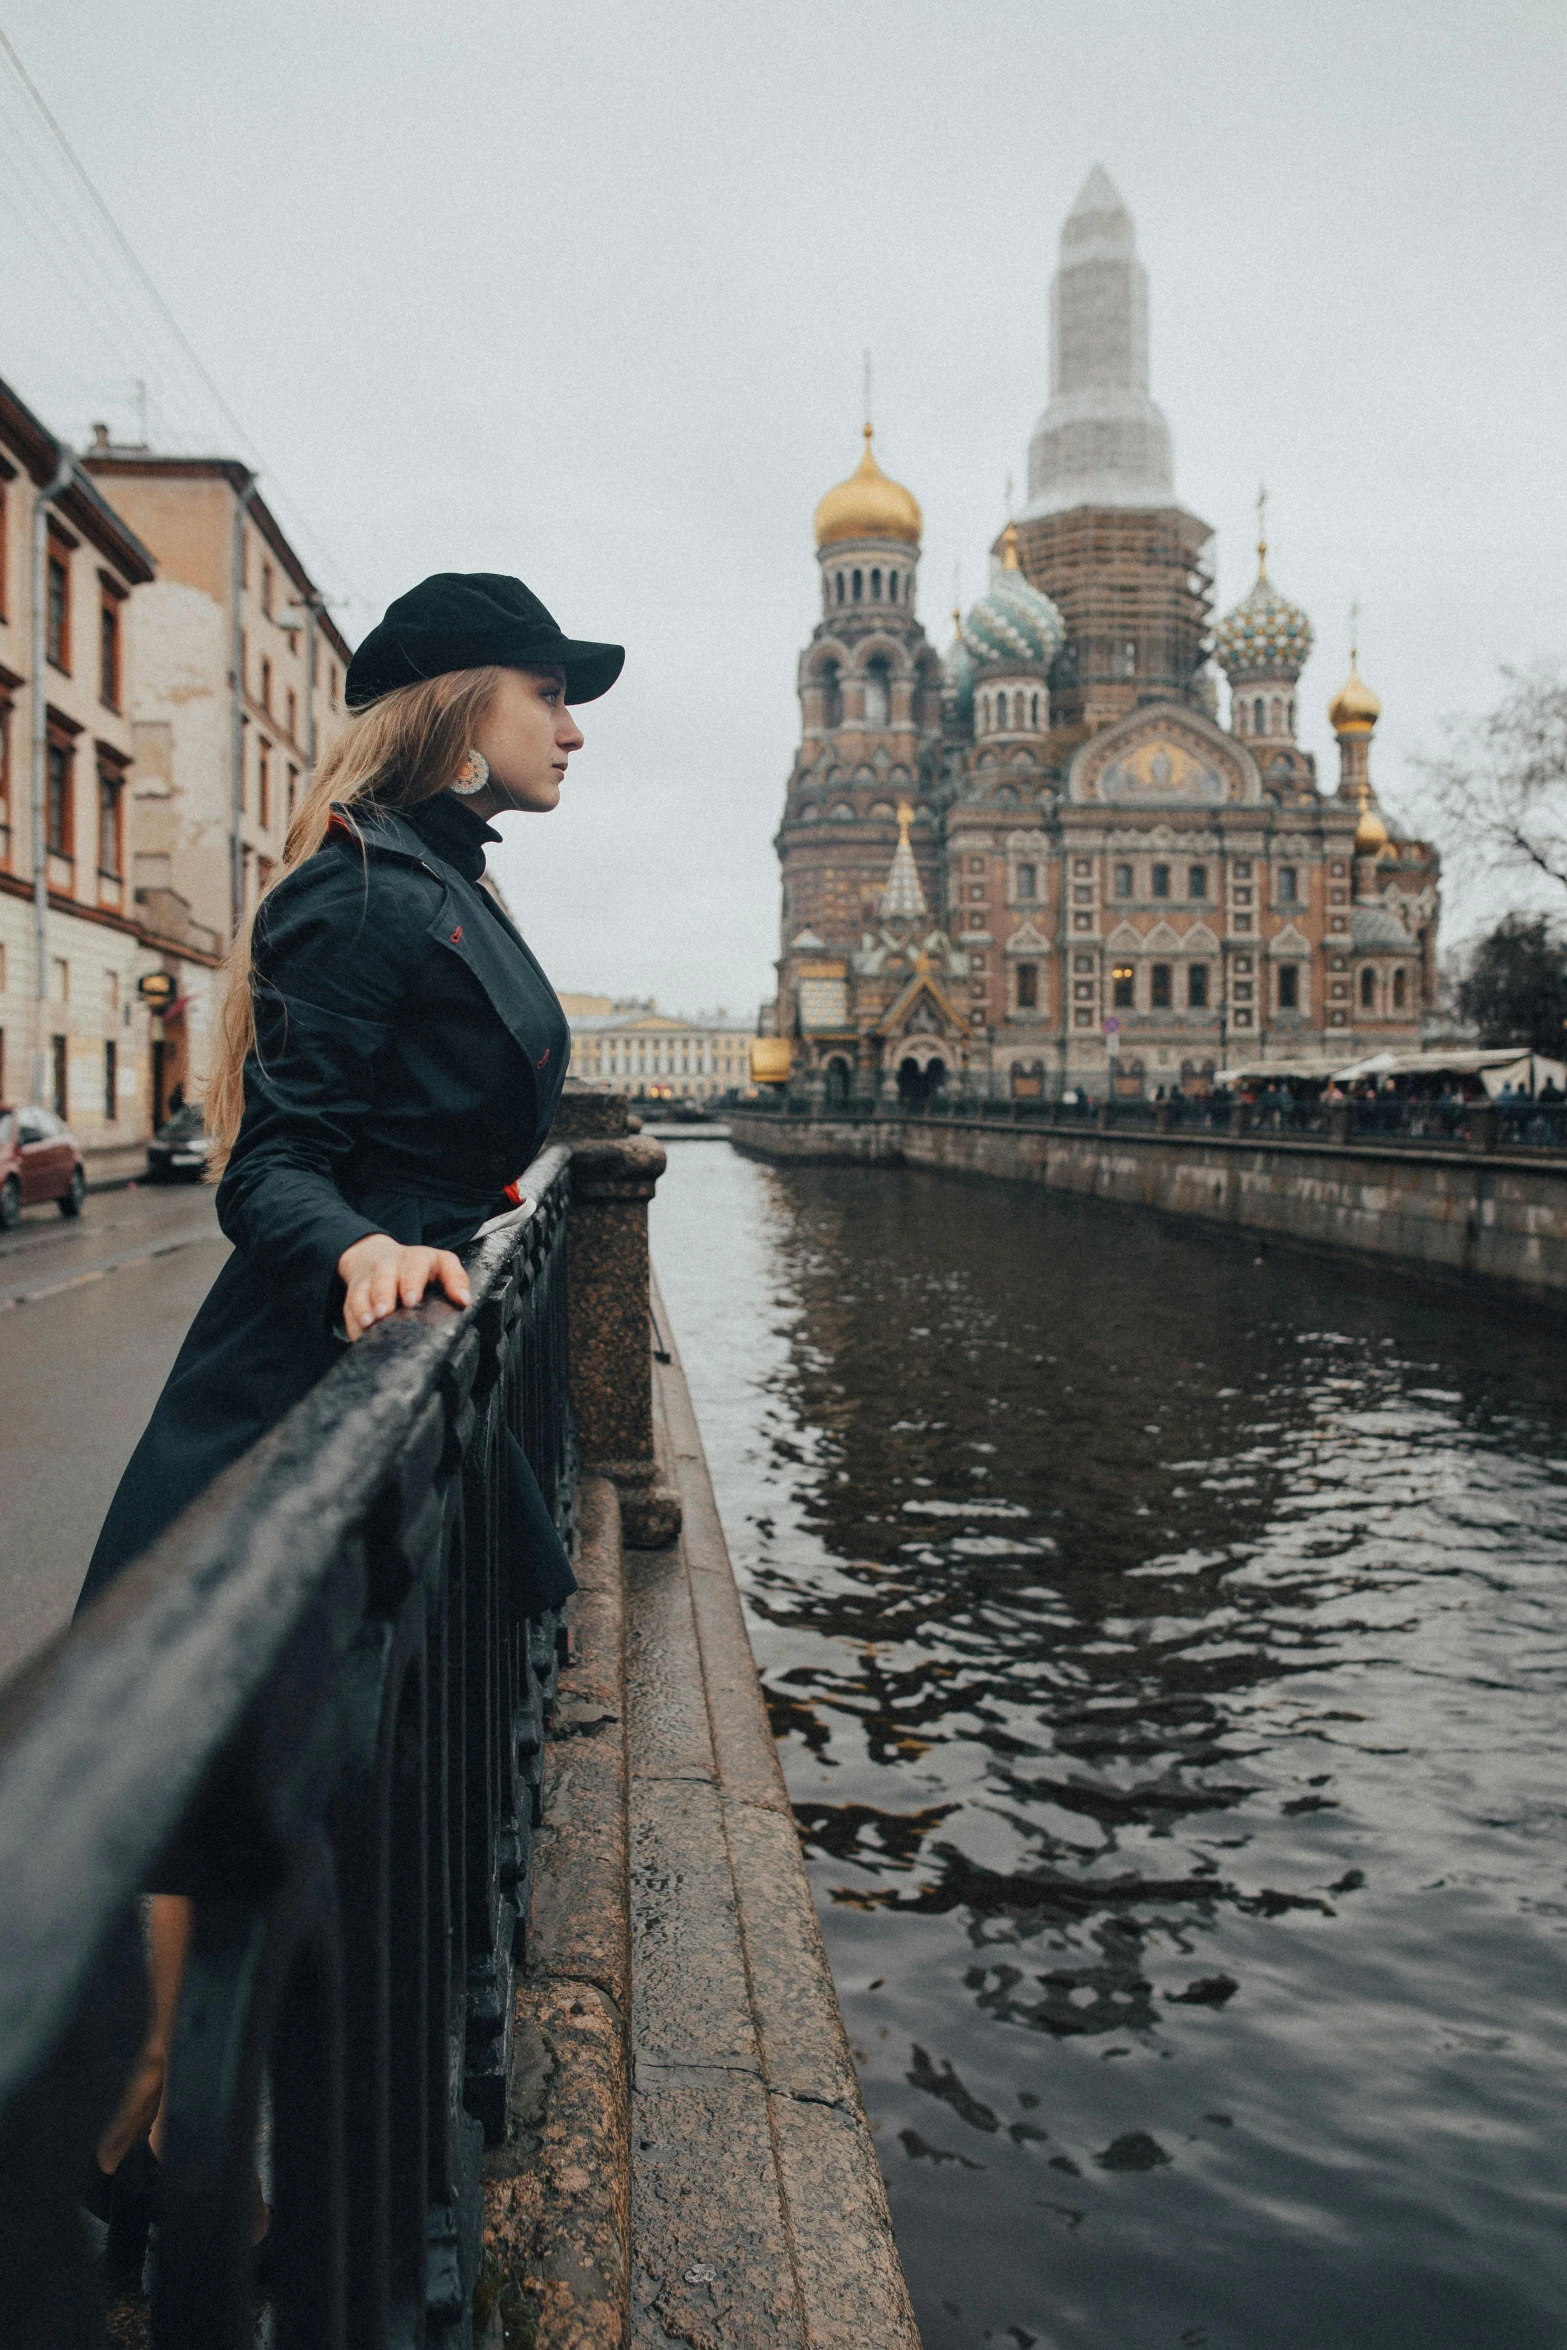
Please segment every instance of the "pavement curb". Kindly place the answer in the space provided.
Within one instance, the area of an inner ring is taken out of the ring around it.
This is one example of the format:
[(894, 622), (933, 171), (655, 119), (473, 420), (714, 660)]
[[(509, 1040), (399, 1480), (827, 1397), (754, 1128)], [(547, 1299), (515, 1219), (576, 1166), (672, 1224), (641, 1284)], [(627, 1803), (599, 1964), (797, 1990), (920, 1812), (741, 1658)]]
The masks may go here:
[(484, 2158), (485, 2253), (475, 2317), (475, 2340), (494, 2350), (617, 2350), (627, 2339), (630, 2226), (630, 1960), (627, 1837), (623, 1571), (618, 1497), (607, 1478), (586, 1478), (579, 1491), (579, 1592), (569, 1606), (573, 1659), (561, 1678), (546, 1772), (526, 1970), (518, 1985), (506, 2142)]

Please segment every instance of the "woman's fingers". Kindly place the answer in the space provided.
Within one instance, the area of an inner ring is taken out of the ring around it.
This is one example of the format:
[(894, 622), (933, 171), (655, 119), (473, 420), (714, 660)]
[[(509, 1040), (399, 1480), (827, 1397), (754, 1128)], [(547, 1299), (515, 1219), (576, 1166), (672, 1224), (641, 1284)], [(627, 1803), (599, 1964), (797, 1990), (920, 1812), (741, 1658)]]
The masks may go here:
[(459, 1259), (449, 1251), (389, 1244), (367, 1265), (356, 1265), (345, 1296), (344, 1328), (351, 1340), (399, 1307), (417, 1306), (431, 1286), (439, 1286), (451, 1303), (464, 1308), (471, 1302), (471, 1286)]
[(451, 1251), (436, 1251), (436, 1274), (449, 1300), (459, 1307), (467, 1307), (471, 1302), (471, 1286), (461, 1262)]

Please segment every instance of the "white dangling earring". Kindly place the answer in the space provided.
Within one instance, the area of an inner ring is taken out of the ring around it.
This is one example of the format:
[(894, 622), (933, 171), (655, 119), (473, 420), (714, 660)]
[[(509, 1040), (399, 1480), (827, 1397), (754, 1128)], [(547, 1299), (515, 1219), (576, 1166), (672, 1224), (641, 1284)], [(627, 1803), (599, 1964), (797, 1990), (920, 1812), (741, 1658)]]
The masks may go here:
[(450, 787), (458, 796), (472, 796), (483, 790), (490, 780), (490, 767), (484, 755), (476, 749), (470, 748)]

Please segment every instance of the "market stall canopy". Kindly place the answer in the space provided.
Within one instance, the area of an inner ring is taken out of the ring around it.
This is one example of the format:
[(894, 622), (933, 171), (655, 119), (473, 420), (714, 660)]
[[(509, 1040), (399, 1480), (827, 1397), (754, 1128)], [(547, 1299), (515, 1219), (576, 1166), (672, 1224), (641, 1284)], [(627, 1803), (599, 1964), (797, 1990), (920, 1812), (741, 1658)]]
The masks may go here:
[(1508, 1084), (1516, 1091), (1535, 1094), (1549, 1082), (1567, 1092), (1567, 1062), (1515, 1046), (1404, 1053), (1383, 1051), (1332, 1071), (1339, 1084), (1384, 1077), (1480, 1078), (1488, 1095), (1495, 1099)]

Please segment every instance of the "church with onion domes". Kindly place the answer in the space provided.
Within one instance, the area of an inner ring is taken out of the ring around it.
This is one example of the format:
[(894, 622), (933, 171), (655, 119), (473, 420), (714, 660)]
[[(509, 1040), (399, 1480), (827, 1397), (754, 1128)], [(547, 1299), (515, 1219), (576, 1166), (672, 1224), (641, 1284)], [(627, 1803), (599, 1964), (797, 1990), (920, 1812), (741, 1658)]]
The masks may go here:
[(1065, 224), (1050, 296), (1050, 397), (1029, 444), (1027, 503), (992, 542), (989, 583), (939, 656), (917, 614), (922, 510), (878, 462), (869, 421), (858, 466), (815, 509), (821, 614), (798, 667), (802, 730), (776, 843), (783, 875), (776, 1031), (791, 1087), (814, 1101), (920, 1101), (947, 1089), (1023, 1098), (1203, 1090), (1227, 1071), (1323, 1073), (1384, 1049), (1414, 1050), (1434, 1009), (1439, 870), (1435, 849), (1397, 833), (1378, 808), (1369, 763), (1380, 703), (1352, 664), (1328, 711), (1340, 749), (1335, 789), (1325, 789), (1297, 736), (1300, 682), (1314, 647), (1311, 621), (1273, 582), (1261, 529), (1255, 585), (1213, 626), (1212, 530), (1176, 498), (1170, 428), (1149, 394), (1148, 293), (1131, 217), (1104, 169), (1094, 168)]

